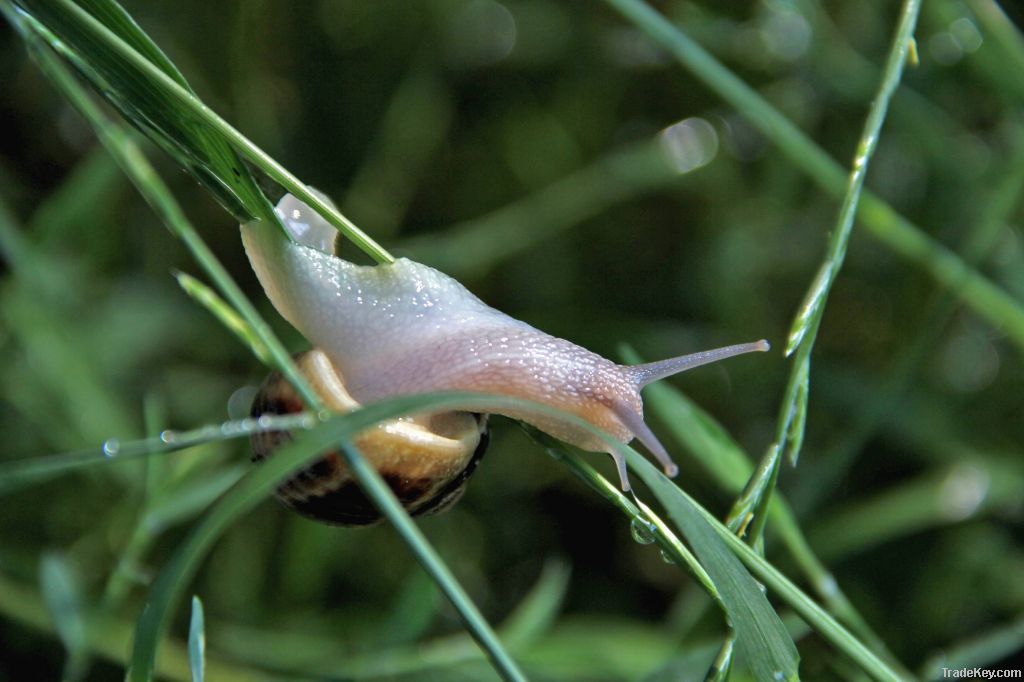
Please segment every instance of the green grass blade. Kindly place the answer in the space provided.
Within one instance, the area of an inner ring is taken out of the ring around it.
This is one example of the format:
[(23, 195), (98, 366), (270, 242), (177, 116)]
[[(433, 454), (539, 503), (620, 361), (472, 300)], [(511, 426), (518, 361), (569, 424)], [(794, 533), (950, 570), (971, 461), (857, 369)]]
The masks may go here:
[(898, 88), (921, 7), (921, 0), (905, 0), (880, 85), (871, 106), (855, 153), (844, 196), (824, 261), (805, 298), (805, 302), (795, 318), (787, 339), (785, 356), (796, 353), (791, 371), (792, 378), (780, 409), (780, 422), (775, 441), (785, 450), (791, 463), (797, 462), (803, 437), (806, 414), (810, 359), (829, 294), (843, 264), (870, 161), (875, 152), (891, 99)]
[(162, 75), (194, 96), (181, 75), (155, 45), (117, 4), (109, 0), (93, 0), (85, 8), (70, 2), (38, 2), (27, 0), (19, 4), (60, 40), (48, 41), (54, 49), (68, 58), (102, 95), (130, 121), (195, 177), (241, 222), (255, 218), (269, 218), (269, 206), (253, 179), (230, 144), (214, 131), (205, 126), (198, 125), (194, 116), (179, 106), (174, 99), (158, 88), (131, 62), (121, 59), (107, 41), (99, 40), (94, 32), (83, 30), (87, 20), (104, 31), (115, 41), (132, 50)]
[(185, 273), (177, 272), (175, 277), (179, 285), (190, 297), (205, 308), (226, 328), (230, 331), (241, 341), (250, 348), (255, 357), (265, 364), (273, 366), (273, 357), (253, 327), (233, 308), (222, 299), (210, 288), (195, 278)]
[[(736, 638), (743, 658), (758, 679), (798, 680), (798, 655), (791, 639), (763, 593), (737, 559), (718, 541), (700, 518), (691, 516), (686, 524), (681, 523), (673, 510), (655, 489), (656, 495), (669, 512), (670, 516), (683, 533), (699, 560), (695, 574), (712, 597), (719, 603)], [(669, 554), (679, 566), (694, 568), (686, 551), (686, 564), (680, 562), (673, 533), (654, 513), (641, 503), (635, 504), (587, 466), (559, 442), (531, 429), (531, 434), (557, 459), (565, 463), (590, 486), (612, 501), (631, 517), (633, 524), (654, 522), (651, 535)], [(641, 456), (625, 446), (632, 458)]]
[(116, 160), (145, 199), (172, 232), (182, 240), (227, 299), (241, 315), (273, 359), (275, 368), (282, 372), (312, 410), (320, 409), (320, 400), (296, 367), (290, 355), (213, 253), (199, 236), (166, 186), (127, 133), (105, 115), (48, 47), (45, 32), (33, 22), (28, 20), (17, 23), (36, 62), (53, 83), (63, 92), (92, 127), (101, 142)]
[[(688, 569), (702, 587), (720, 607), (724, 607), (714, 582), (697, 559), (672, 531), (669, 526), (648, 508), (642, 507), (638, 499), (628, 497), (587, 465), (561, 442), (532, 427), (523, 426), (527, 433), (557, 461), (566, 466), (585, 483), (622, 511), (631, 521), (631, 531), (636, 539), (646, 544), (658, 544), (676, 566)], [(626, 447), (595, 430), (594, 432), (615, 448)]]
[[(774, 487), (778, 471), (778, 462), (780, 455), (780, 450), (777, 444), (772, 444), (768, 448), (761, 461), (751, 475), (744, 489), (733, 505), (727, 517), (726, 525), (741, 537), (745, 535), (751, 519), (764, 519), (767, 515), (769, 501), (771, 496), (766, 494), (766, 490)], [(761, 532), (753, 531), (749, 535), (748, 544), (754, 545), (755, 541), (761, 537)]]
[[(190, 140), (182, 122), (187, 120), (189, 129), (203, 130), (203, 135), (221, 145), (228, 145), (293, 194), (312, 207), (354, 244), (378, 262), (386, 263), (394, 260), (389, 253), (262, 150), (236, 130), (204, 104), (197, 97), (90, 14), (68, 0), (19, 0), (19, 4), (42, 18), (42, 23), (70, 47), (78, 61), (88, 66), (97, 65), (111, 72), (120, 84), (140, 87), (133, 93), (142, 99), (133, 103), (143, 107), (146, 114), (161, 115), (164, 109), (175, 113), (179, 117), (167, 123), (171, 130), (183, 134), (185, 141)], [(260, 193), (244, 205), (255, 218), (278, 222)], [(219, 164), (217, 178), (226, 181), (239, 176), (245, 169), (238, 164)], [(159, 144), (166, 139), (161, 130), (153, 140)], [(190, 155), (194, 151), (190, 146), (185, 148)], [(215, 158), (201, 160), (213, 162)], [(246, 188), (249, 184), (242, 176)]]
[(205, 675), (205, 647), (206, 649), (204, 614), (202, 603), (198, 596), (193, 595), (191, 605), (191, 612), (188, 642), (189, 658), (192, 682), (203, 682)]
[(727, 682), (731, 674), (735, 648), (735, 633), (730, 633), (724, 641), (705, 678), (705, 682)]
[[(665, 381), (649, 385), (645, 390), (645, 406), (666, 425), (675, 440), (691, 453), (724, 491), (738, 495), (755, 472), (751, 459), (718, 423), (680, 391)], [(902, 666), (888, 650), (885, 644), (866, 622), (839, 586), (837, 580), (812, 549), (785, 499), (774, 494), (767, 509), (774, 529), (801, 571), (830, 611), (893, 667), (903, 673)], [(645, 361), (632, 349), (625, 346), (622, 351), (623, 360), (631, 365)]]
[(509, 647), (514, 649), (526, 645), (540, 637), (552, 627), (564, 602), (569, 585), (570, 567), (562, 560), (550, 560), (545, 563), (540, 576), (533, 588), (519, 603), (516, 608), (501, 624), (500, 634)]
[[(216, 540), (232, 522), (268, 496), (283, 478), (324, 451), (335, 447), (360, 431), (382, 420), (420, 411), (442, 411), (472, 402), (481, 409), (523, 406), (523, 401), (466, 394), (450, 394), (401, 397), (372, 405), (355, 412), (331, 418), (314, 429), (297, 435), (294, 441), (242, 478), (191, 531), (188, 537), (166, 564), (155, 582), (138, 623), (128, 679), (135, 682), (151, 679), (157, 647), (173, 608), (180, 600), (199, 563)], [(489, 655), (496, 669), (508, 680), (525, 679), (480, 613), (408, 516), (378, 473), (348, 448), (343, 448), (346, 463), (365, 491), (407, 542), (417, 558), (464, 618), (471, 633)]]
[(696, 512), (727, 546), (767, 588), (788, 604), (815, 630), (848, 656), (877, 681), (898, 681), (907, 679), (881, 659), (761, 556), (716, 519), (712, 514), (704, 509), (635, 451), (629, 451), (629, 465), (652, 489), (657, 497), (663, 496), (684, 514)]
[[(676, 27), (640, 0), (605, 0), (665, 49), (711, 89), (734, 107), (783, 152), (793, 164), (832, 196), (843, 197), (847, 184), (847, 176), (840, 165), (770, 103)], [(871, 234), (895, 252), (922, 268), (943, 286), (951, 287), (963, 283), (958, 292), (963, 301), (988, 322), (1007, 334), (1019, 348), (1024, 349), (1024, 306), (966, 264), (954, 253), (932, 239), (919, 227), (899, 214), (882, 200), (865, 190), (860, 201), (857, 217)]]
[(143, 439), (122, 441), (115, 438), (108, 439), (103, 445), (72, 452), (0, 462), (0, 496), (88, 467), (127, 461), (156, 454), (175, 452), (212, 442), (249, 436), (260, 432), (309, 428), (317, 423), (316, 418), (308, 412), (284, 416), (265, 416), (259, 419), (234, 420), (185, 431), (164, 430), (159, 435)]
[(928, 659), (922, 667), (920, 675), (921, 679), (929, 681), (947, 679), (943, 669), (956, 669), (981, 667), (987, 668), (1024, 650), (1024, 613), (1009, 623), (972, 637), (965, 641), (949, 645), (943, 648), (942, 652)]
[(42, 594), (56, 630), (67, 652), (67, 657), (63, 679), (70, 680), (78, 680), (84, 677), (88, 663), (88, 627), (84, 610), (82, 589), (79, 579), (66, 557), (54, 554), (47, 554), (41, 559), (39, 580)]
[(194, 93), (183, 75), (166, 55), (121, 6), (113, 0), (76, 0), (77, 4), (87, 11), (115, 34), (183, 87)]
[[(495, 670), (506, 680), (512, 681), (527, 680), (498, 638), (496, 634), (459, 583), (450, 569), (409, 516), (401, 510), (398, 502), (376, 470), (362, 457), (347, 438), (340, 439), (342, 451), (346, 454), (346, 463), (362, 487), (378, 486), (379, 494), (373, 498), (380, 511), (386, 515), (398, 533), (414, 551), (415, 557), (427, 573), (431, 576), (462, 618), (469, 632), (487, 654)], [(386, 499), (399, 511), (390, 513), (386, 505), (380, 504), (380, 499)]]
[(731, 618), (731, 624), (736, 636), (736, 648), (739, 658), (752, 672), (757, 680), (799, 680), (798, 667), (799, 655), (785, 627), (759, 587), (732, 552), (724, 545), (697, 509), (697, 505), (666, 477), (651, 475), (655, 468), (638, 455), (631, 456), (629, 464), (649, 486), (676, 526), (682, 531), (703, 565), (712, 577)]

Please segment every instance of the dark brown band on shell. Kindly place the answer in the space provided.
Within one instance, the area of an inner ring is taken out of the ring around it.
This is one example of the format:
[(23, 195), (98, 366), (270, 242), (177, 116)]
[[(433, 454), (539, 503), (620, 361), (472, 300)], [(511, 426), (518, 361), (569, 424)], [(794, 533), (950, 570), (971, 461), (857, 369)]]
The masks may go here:
[[(382, 520), (382, 516), (351, 477), (341, 452), (331, 451), (308, 466), (277, 488), (277, 496), (288, 507), (309, 518), (332, 525), (351, 526), (370, 526)], [(461, 498), (468, 480), (482, 458), (488, 444), (487, 415), (473, 414), (479, 433), (479, 442), (462, 467), (443, 480), (407, 476), (384, 465), (379, 467), (379, 472), (407, 511), (414, 516), (437, 513), (447, 510)], [(268, 377), (253, 402), (251, 416), (297, 413), (303, 410), (304, 405), (292, 387), (276, 372)], [(279, 447), (292, 441), (291, 433), (283, 431), (270, 431), (252, 434), (253, 461), (261, 461)]]

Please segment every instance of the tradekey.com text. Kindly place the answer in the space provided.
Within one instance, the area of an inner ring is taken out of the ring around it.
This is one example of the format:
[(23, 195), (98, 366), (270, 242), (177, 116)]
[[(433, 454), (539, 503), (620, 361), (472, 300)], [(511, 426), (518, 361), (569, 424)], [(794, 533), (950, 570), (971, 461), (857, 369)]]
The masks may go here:
[(1022, 679), (1022, 672), (1020, 669), (1012, 670), (1014, 669), (991, 670), (980, 668), (948, 668), (942, 667), (943, 678), (966, 679)]

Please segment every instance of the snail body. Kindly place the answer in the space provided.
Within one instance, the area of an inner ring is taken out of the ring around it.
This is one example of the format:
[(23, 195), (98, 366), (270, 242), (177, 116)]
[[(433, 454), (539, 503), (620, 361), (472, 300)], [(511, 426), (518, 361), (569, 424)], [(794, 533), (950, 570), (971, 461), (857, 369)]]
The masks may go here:
[[(276, 310), (320, 350), (344, 379), (347, 390), (360, 404), (395, 396), (440, 391), (466, 391), (499, 394), (527, 399), (576, 415), (624, 443), (637, 437), (655, 456), (670, 476), (678, 470), (663, 446), (644, 422), (640, 389), (649, 382), (710, 362), (746, 352), (768, 350), (766, 341), (721, 348), (648, 364), (623, 366), (566, 340), (554, 337), (486, 305), (456, 280), (424, 264), (401, 258), (389, 264), (360, 266), (336, 257), (329, 246), (335, 231), (317, 213), (291, 195), (286, 195), (276, 208), (293, 241), (286, 240), (274, 226), (260, 223), (242, 225), (242, 239), (252, 266)], [(499, 413), (531, 424), (552, 436), (588, 451), (610, 452), (606, 442), (566, 420), (527, 410), (506, 410)], [(612, 451), (624, 491), (630, 489), (624, 461)], [(464, 410), (478, 412), (471, 403)]]

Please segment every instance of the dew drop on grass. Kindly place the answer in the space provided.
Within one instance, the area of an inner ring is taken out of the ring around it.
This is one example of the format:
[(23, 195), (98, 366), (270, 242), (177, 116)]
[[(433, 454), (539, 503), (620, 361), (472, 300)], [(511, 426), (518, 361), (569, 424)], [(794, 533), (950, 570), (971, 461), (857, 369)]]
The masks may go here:
[(112, 438), (107, 440), (103, 443), (102, 450), (105, 457), (111, 458), (116, 456), (120, 450), (120, 444), (119, 440), (115, 438)]
[(171, 430), (164, 430), (158, 435), (162, 443), (169, 444), (174, 443), (177, 437), (175, 433)]
[(675, 561), (673, 557), (665, 550), (661, 548), (660, 553), (661, 558), (665, 563), (674, 565)]
[(642, 545), (647, 545), (652, 544), (655, 540), (654, 529), (652, 524), (634, 518), (631, 523), (631, 535), (636, 542)]

